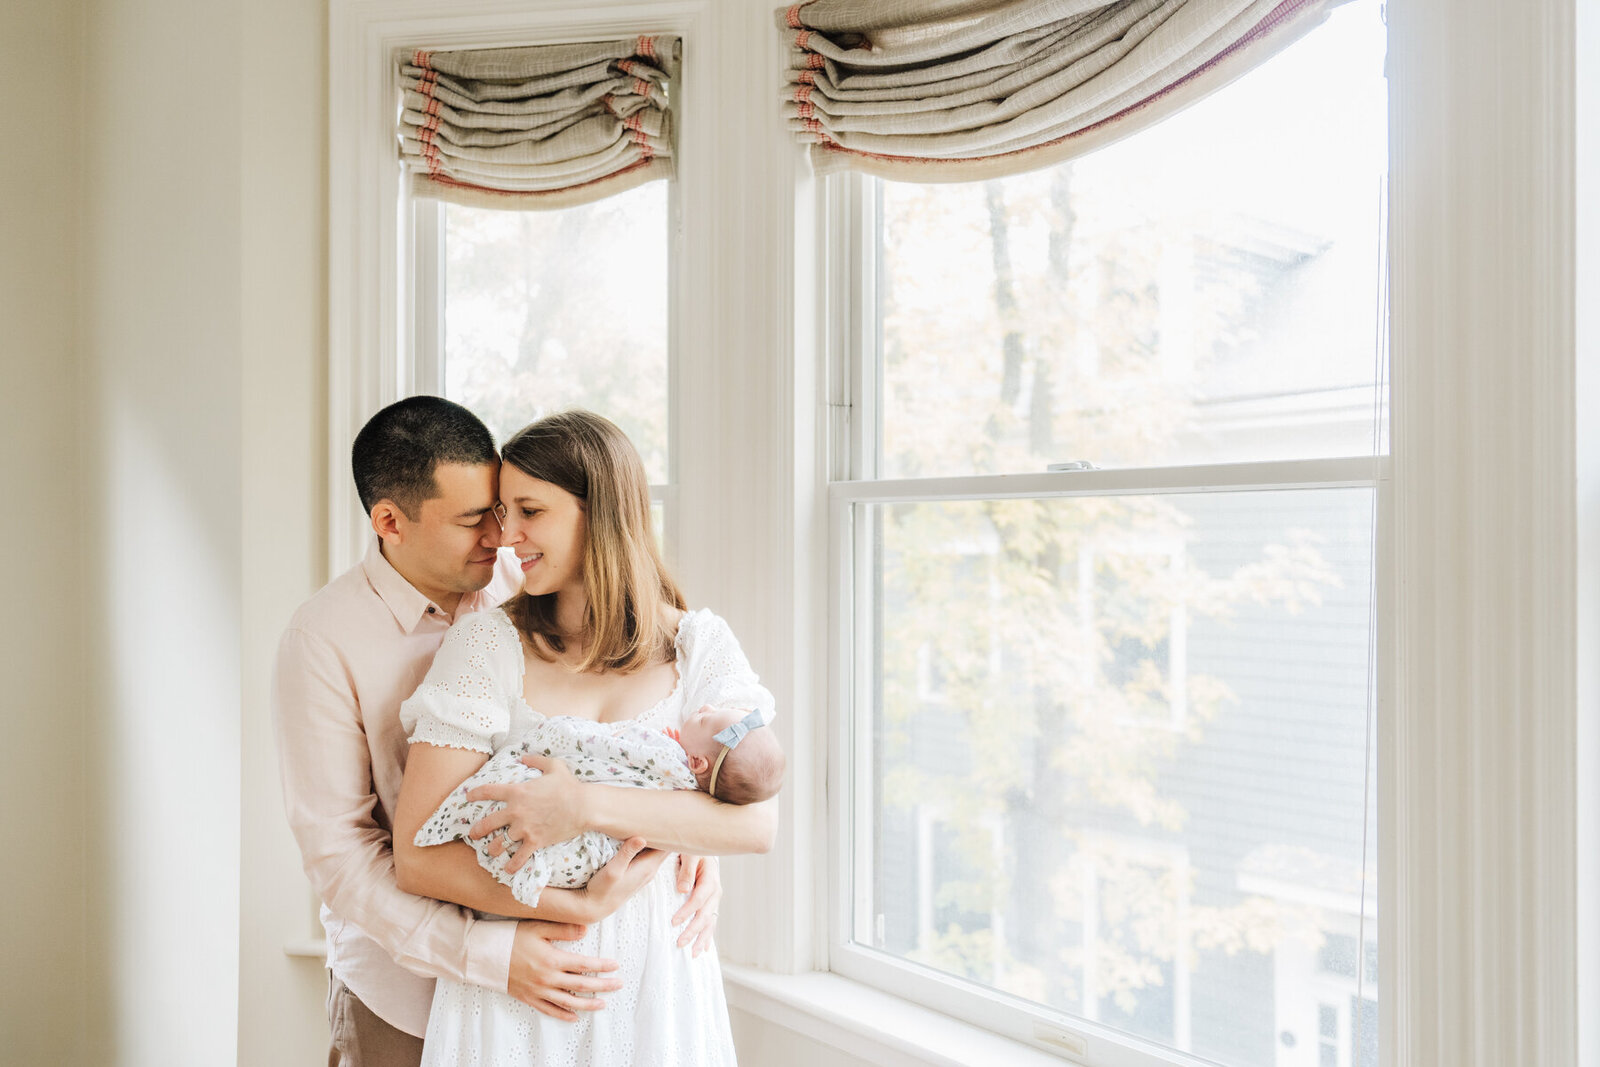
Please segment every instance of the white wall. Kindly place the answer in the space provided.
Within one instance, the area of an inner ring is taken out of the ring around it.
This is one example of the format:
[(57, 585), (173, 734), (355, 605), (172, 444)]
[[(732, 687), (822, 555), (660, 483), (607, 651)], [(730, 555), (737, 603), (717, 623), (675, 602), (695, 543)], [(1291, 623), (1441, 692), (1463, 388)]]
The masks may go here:
[(100, 971), (88, 954), (87, 897), (95, 881), (83, 869), (103, 855), (109, 834), (89, 820), (85, 789), (91, 777), (80, 750), (86, 724), (82, 642), (84, 608), (91, 606), (81, 560), (90, 502), (82, 491), (76, 318), (80, 228), (78, 222), (83, 4), (65, 0), (50, 4), (10, 4), (0, 7), (0, 41), (28, 43), (6, 49), (12, 84), (52, 87), (0, 113), (0, 219), (0, 323), (6, 324), (0, 351), (0, 485), (4, 485), (4, 522), (0, 522), (0, 558), (11, 581), (9, 609), (0, 615), (0, 661), (5, 665), (4, 740), (0, 745), (0, 808), (9, 814), (0, 827), (0, 899), (0, 1061), (16, 1065), (91, 1062)]
[(285, 956), (285, 943), (321, 935), (295, 844), (284, 820), (268, 697), (272, 658), (281, 629), (296, 606), (326, 579), (326, 191), (326, 10), (323, 0), (277, 0), (247, 7), (241, 55), (246, 84), (274, 86), (271, 95), (250, 95), (243, 104), (243, 358), (242, 380), (243, 540), (241, 842), (238, 1063), (247, 1067), (283, 1067), (324, 1062), (326, 973), (318, 959)]
[(87, 11), (85, 246), (81, 316), (84, 326), (84, 474), (72, 514), (82, 523), (91, 564), (85, 646), (93, 706), (87, 725), (100, 791), (87, 824), (95, 832), (91, 950), (109, 972), (104, 1012), (112, 1063), (209, 1066), (232, 1061), (236, 1042), (239, 907), (241, 255), (240, 6), (195, 0), (90, 0)]

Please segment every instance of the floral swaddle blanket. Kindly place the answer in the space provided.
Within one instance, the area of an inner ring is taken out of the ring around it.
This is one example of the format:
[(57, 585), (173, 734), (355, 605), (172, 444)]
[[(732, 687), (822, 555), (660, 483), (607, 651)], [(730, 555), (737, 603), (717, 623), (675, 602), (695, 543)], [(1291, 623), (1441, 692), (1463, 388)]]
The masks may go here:
[[(579, 888), (618, 851), (618, 840), (595, 831), (541, 849), (512, 876), (504, 872), (515, 847), (503, 829), (475, 841), (467, 835), (473, 823), (504, 806), (497, 801), (466, 801), (466, 793), (480, 786), (514, 784), (540, 777), (540, 772), (519, 762), (528, 754), (562, 758), (580, 781), (659, 789), (695, 789), (698, 784), (685, 763), (683, 749), (663, 732), (630, 722), (607, 724), (562, 716), (538, 719), (527, 732), (506, 742), (481, 768), (452, 791), (414, 837), (414, 844), (425, 847), (462, 839), (474, 848), (481, 866), (511, 889), (516, 899), (530, 907), (537, 906), (543, 887)], [(508, 848), (497, 856), (488, 854), (489, 843), (498, 836)]]

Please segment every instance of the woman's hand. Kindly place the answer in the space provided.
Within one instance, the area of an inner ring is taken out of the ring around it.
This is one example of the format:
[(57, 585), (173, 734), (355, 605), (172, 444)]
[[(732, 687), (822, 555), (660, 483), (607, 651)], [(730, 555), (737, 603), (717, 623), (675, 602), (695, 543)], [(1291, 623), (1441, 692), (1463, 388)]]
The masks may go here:
[(717, 858), (681, 853), (678, 858), (678, 891), (690, 894), (680, 909), (672, 918), (673, 925), (689, 920), (677, 942), (679, 947), (692, 945), (692, 955), (696, 957), (712, 944), (722, 892), (719, 866)]
[(655, 876), (667, 854), (658, 850), (647, 848), (644, 838), (635, 837), (622, 842), (616, 855), (591, 877), (585, 888), (573, 891), (583, 897), (590, 922), (597, 922), (613, 913), (629, 898)]
[[(582, 802), (584, 791), (564, 761), (556, 758), (528, 755), (521, 762), (541, 772), (540, 777), (527, 782), (509, 785), (484, 785), (467, 793), (468, 801), (490, 800), (504, 803), (504, 807), (482, 818), (469, 829), (469, 836), (477, 840), (504, 826), (507, 836), (517, 843), (516, 851), (505, 867), (505, 874), (512, 875), (526, 863), (536, 849), (575, 837), (589, 828)], [(505, 847), (497, 838), (487, 848), (492, 855), (498, 855)]]

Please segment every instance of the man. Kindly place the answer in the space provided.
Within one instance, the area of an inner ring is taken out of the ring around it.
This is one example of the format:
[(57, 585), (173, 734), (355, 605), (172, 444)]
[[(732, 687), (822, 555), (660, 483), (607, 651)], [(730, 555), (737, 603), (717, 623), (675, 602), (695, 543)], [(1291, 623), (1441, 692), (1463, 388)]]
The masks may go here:
[[(489, 430), (465, 408), (437, 397), (411, 397), (379, 411), (358, 434), (351, 457), (357, 490), (376, 536), (362, 562), (324, 587), (296, 612), (281, 640), (275, 674), (274, 706), (286, 807), (311, 883), (321, 898), (330, 972), (330, 1067), (419, 1063), (435, 976), (445, 976), (504, 990), (551, 1016), (575, 1020), (574, 1011), (603, 1009), (602, 993), (620, 988), (613, 961), (578, 956), (549, 944), (582, 936), (583, 924), (609, 914), (657, 870), (662, 856), (627, 848), (584, 889), (548, 894), (532, 912), (481, 871), (466, 844), (448, 845), (473, 888), (465, 904), (526, 922), (479, 922), (464, 908), (406, 894), (396, 885), (390, 831), (407, 749), (398, 709), (419, 683), (455, 617), (496, 605), (517, 589), (521, 576), (513, 561), (498, 567), (498, 459)], [(694, 908), (718, 895), (714, 872), (680, 875), (680, 885), (695, 880)], [(712, 919), (709, 911), (690, 924), (699, 928)]]

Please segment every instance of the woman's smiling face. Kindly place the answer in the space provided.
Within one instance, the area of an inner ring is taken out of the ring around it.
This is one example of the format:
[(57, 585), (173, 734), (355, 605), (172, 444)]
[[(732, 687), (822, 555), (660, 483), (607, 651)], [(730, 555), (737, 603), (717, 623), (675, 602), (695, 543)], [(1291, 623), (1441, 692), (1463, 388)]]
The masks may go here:
[(540, 596), (563, 591), (583, 591), (583, 561), (587, 539), (586, 513), (581, 500), (572, 494), (550, 483), (532, 477), (509, 463), (502, 466), (500, 478), (500, 501), (504, 511), (502, 519), (502, 544), (515, 550), (523, 572), (523, 591), (531, 595)]

